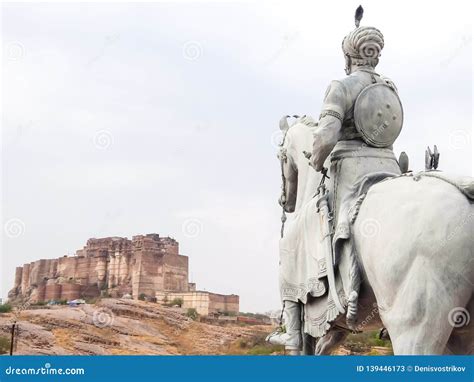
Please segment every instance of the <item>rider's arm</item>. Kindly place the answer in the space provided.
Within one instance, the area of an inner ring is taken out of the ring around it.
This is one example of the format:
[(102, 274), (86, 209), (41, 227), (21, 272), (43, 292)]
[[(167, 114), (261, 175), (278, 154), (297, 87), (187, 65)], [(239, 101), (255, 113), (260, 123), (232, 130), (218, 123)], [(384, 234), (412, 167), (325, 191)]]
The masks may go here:
[(321, 171), (324, 163), (338, 141), (341, 135), (342, 122), (346, 111), (346, 94), (344, 86), (340, 81), (332, 81), (326, 93), (317, 129), (314, 134), (313, 149), (311, 160), (315, 169)]

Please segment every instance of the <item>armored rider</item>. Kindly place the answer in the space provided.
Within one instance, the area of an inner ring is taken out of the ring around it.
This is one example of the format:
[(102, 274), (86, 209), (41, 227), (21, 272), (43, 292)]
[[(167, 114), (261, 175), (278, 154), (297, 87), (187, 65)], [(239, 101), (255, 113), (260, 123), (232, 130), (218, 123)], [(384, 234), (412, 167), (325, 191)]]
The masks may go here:
[[(337, 266), (342, 256), (353, 256), (353, 247), (351, 239), (351, 215), (362, 188), (386, 177), (400, 174), (400, 169), (392, 149), (392, 144), (398, 136), (402, 127), (403, 115), (401, 104), (394, 83), (374, 70), (379, 62), (380, 54), (384, 46), (384, 37), (377, 28), (366, 26), (359, 26), (363, 11), (361, 6), (356, 12), (356, 28), (345, 37), (341, 45), (345, 59), (345, 78), (331, 82), (326, 92), (317, 128), (314, 133), (313, 150), (310, 162), (317, 171), (324, 170), (325, 163), (329, 163), (330, 182), (329, 186), (333, 221), (333, 250), (334, 262)], [(301, 304), (285, 300), (286, 332), (269, 336), (269, 342), (282, 345), (301, 348), (302, 344), (301, 327)], [(355, 323), (360, 280), (356, 262), (354, 260), (347, 278), (349, 286), (343, 288), (350, 293), (342, 304), (347, 306), (347, 322), (349, 327)]]

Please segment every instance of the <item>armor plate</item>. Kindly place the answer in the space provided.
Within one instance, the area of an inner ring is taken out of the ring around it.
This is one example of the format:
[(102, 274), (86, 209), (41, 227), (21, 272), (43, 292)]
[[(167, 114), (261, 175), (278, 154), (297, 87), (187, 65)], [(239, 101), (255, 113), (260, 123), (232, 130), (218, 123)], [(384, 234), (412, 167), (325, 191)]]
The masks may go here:
[(377, 83), (368, 86), (360, 92), (356, 100), (354, 108), (354, 120), (357, 131), (361, 134), (363, 139), (368, 145), (376, 147), (387, 147), (393, 144), (400, 133), (403, 125), (403, 110), (401, 102), (396, 92), (390, 86), (385, 83)]

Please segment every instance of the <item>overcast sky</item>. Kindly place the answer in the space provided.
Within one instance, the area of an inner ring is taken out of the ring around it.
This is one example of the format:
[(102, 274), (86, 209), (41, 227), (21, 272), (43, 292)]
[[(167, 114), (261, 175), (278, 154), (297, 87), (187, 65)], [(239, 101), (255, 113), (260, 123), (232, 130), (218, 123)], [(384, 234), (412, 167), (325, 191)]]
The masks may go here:
[[(279, 118), (285, 114), (306, 114), (318, 117), (325, 89), (331, 80), (344, 77), (344, 64), (340, 41), (353, 27), (353, 15), (359, 1), (307, 2), (288, 1), (279, 3), (119, 4), (3, 4), (2, 22), (3, 57), (2, 62), (2, 193), (3, 229), (0, 296), (5, 297), (13, 284), (15, 267), (42, 258), (55, 258), (82, 248), (88, 238), (156, 233), (173, 236), (180, 242), (181, 253), (189, 256), (191, 280), (202, 290), (240, 295), (241, 311), (262, 311), (279, 308), (278, 261), (280, 172), (276, 154)], [(450, 1), (441, 7), (433, 3), (364, 1), (365, 15), (361, 25), (377, 26), (385, 34), (385, 44), (378, 70), (396, 82), (405, 109), (405, 127), (395, 146), (396, 156), (402, 149), (408, 153), (413, 170), (423, 169), (425, 146), (437, 144), (441, 153), (440, 168), (459, 174), (472, 174), (472, 29), (469, 2)]]

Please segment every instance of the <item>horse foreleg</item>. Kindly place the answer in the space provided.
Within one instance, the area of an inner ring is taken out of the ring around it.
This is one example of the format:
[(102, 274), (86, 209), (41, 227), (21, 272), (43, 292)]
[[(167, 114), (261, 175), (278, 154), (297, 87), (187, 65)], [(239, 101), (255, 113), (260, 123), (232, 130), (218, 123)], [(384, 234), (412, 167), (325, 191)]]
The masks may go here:
[(335, 328), (331, 328), (329, 332), (318, 340), (316, 344), (315, 351), (315, 355), (329, 355), (344, 341), (347, 336), (349, 332), (346, 330)]
[(304, 333), (303, 334), (303, 347), (302, 354), (305, 355), (313, 355), (315, 354), (316, 338), (315, 338), (308, 334)]

